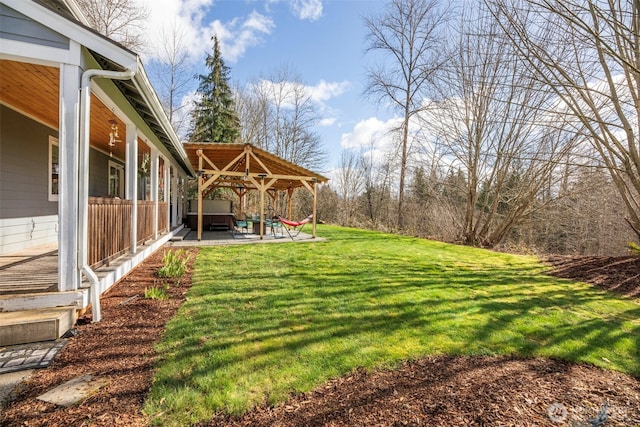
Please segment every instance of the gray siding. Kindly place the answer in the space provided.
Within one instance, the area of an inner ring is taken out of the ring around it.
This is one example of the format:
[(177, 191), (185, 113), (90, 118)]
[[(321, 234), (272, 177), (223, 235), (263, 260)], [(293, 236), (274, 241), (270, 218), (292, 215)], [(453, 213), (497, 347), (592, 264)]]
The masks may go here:
[(69, 49), (69, 39), (62, 35), (40, 24), (10, 8), (0, 3), (0, 38), (30, 43), (62, 49)]
[[(39, 215), (58, 215), (57, 202), (48, 202), (48, 150), (49, 136), (57, 137), (57, 132), (26, 117), (0, 104), (0, 219), (27, 217)], [(109, 160), (122, 164), (119, 160), (101, 152), (90, 149), (89, 182), (89, 196), (104, 197), (108, 195), (108, 164)]]
[(99, 151), (91, 149), (89, 159), (89, 195), (97, 197), (108, 197), (108, 187), (109, 179), (108, 175), (109, 171), (109, 160), (122, 165), (125, 164), (119, 160)]
[(0, 104), (0, 219), (50, 215), (57, 215), (57, 202), (48, 201), (48, 153), (49, 135), (57, 137), (57, 132), (22, 115)]

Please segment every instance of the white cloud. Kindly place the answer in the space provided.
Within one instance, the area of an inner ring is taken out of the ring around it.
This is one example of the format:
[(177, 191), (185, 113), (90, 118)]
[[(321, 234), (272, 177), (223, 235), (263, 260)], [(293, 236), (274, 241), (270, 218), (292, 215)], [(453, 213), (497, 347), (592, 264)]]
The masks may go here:
[(325, 118), (320, 121), (319, 125), (323, 127), (327, 127), (331, 126), (336, 123), (336, 119), (335, 117), (331, 117), (329, 118)]
[(227, 23), (223, 23), (217, 20), (211, 23), (209, 31), (212, 35), (216, 33), (221, 45), (221, 52), (223, 57), (226, 62), (234, 63), (243, 56), (247, 49), (258, 44), (262, 43), (264, 35), (269, 35), (275, 26), (272, 18), (254, 11), (249, 16), (244, 19), (237, 18)]
[(321, 0), (290, 0), (290, 6), (292, 13), (300, 19), (305, 20), (314, 21), (319, 19), (322, 15), (323, 9), (323, 5)]
[(301, 95), (307, 96), (322, 109), (326, 108), (325, 102), (342, 94), (350, 87), (349, 81), (337, 82), (327, 82), (322, 80), (317, 84), (312, 86), (294, 81), (273, 81), (266, 79), (261, 79), (258, 83), (259, 89), (262, 93), (269, 94), (273, 100), (279, 103), (284, 107), (292, 107), (297, 96), (299, 100)]
[(201, 61), (204, 55), (212, 50), (211, 38), (216, 34), (220, 42), (221, 49), (224, 60), (231, 63), (235, 62), (246, 53), (247, 49), (262, 42), (264, 36), (270, 34), (275, 26), (272, 18), (254, 11), (243, 17), (239, 17), (227, 22), (216, 20), (209, 22), (205, 21), (209, 9), (214, 6), (214, 0), (135, 0), (145, 6), (149, 12), (146, 28), (148, 38), (149, 52), (145, 55), (146, 59), (157, 59), (172, 31), (179, 31), (183, 48), (188, 54), (188, 59), (194, 63)]
[(399, 118), (393, 118), (386, 121), (382, 121), (375, 117), (361, 121), (356, 124), (351, 132), (344, 133), (341, 138), (341, 145), (343, 149), (361, 149), (365, 150), (374, 149), (381, 149), (392, 146), (392, 139), (391, 130), (398, 127), (401, 121)]
[[(282, 3), (288, 3), (291, 13), (299, 19), (304, 20), (315, 21), (322, 17), (323, 8), (323, 4), (322, 0), (264, 0), (264, 8), (268, 13), (272, 13), (272, 5)], [(248, 0), (251, 2), (258, 2), (258, 0)]]
[(167, 43), (168, 38), (173, 37), (173, 32), (179, 34), (180, 43), (188, 54), (188, 58), (193, 61), (202, 57), (205, 45), (208, 38), (203, 35), (200, 27), (208, 9), (213, 4), (213, 0), (135, 0), (145, 6), (149, 13), (145, 30), (149, 50), (144, 58), (156, 59)]
[(326, 82), (325, 80), (321, 80), (317, 85), (308, 87), (311, 97), (315, 101), (321, 103), (340, 95), (346, 91), (351, 85), (348, 81), (338, 82)]

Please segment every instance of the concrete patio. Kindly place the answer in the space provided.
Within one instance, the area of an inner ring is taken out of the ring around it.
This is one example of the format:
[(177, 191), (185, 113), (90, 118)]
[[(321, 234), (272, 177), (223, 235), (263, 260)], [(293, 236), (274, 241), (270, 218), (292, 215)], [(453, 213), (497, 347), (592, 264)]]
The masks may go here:
[(174, 237), (167, 245), (172, 247), (191, 246), (214, 246), (244, 244), (279, 243), (291, 243), (316, 242), (325, 240), (319, 237), (314, 238), (311, 234), (301, 233), (295, 237), (291, 238), (287, 235), (286, 231), (277, 231), (276, 233), (268, 232), (264, 234), (261, 240), (259, 235), (247, 232), (227, 231), (203, 231), (201, 240), (197, 241), (197, 234), (195, 230), (190, 230), (183, 235)]

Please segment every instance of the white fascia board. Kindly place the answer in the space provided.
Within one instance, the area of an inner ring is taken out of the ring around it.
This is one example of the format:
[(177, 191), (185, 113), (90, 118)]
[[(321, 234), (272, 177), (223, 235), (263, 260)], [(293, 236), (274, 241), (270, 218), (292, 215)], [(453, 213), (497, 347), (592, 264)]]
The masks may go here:
[(106, 38), (95, 33), (79, 24), (60, 15), (32, 1), (18, 0), (0, 0), (1, 3), (59, 33), (89, 49), (94, 51), (125, 68), (129, 70), (137, 71), (138, 61), (138, 56), (117, 45)]
[(0, 39), (0, 59), (12, 60), (32, 63), (40, 65), (53, 66), (59, 66), (60, 62), (72, 65), (80, 65), (80, 57), (74, 49), (63, 49), (34, 44), (25, 42), (6, 39)]

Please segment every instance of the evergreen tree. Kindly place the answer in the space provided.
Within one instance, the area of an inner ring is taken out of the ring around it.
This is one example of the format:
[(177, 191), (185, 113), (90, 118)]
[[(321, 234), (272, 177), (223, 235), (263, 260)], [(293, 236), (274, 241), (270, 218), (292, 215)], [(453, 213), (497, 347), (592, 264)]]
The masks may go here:
[(196, 104), (193, 113), (193, 129), (190, 135), (190, 141), (232, 143), (238, 138), (240, 129), (239, 120), (234, 108), (234, 99), (228, 80), (229, 68), (225, 65), (221, 55), (217, 36), (213, 36), (213, 55), (207, 54), (206, 65), (210, 70), (209, 74), (199, 76), (200, 83), (197, 91), (201, 98)]

